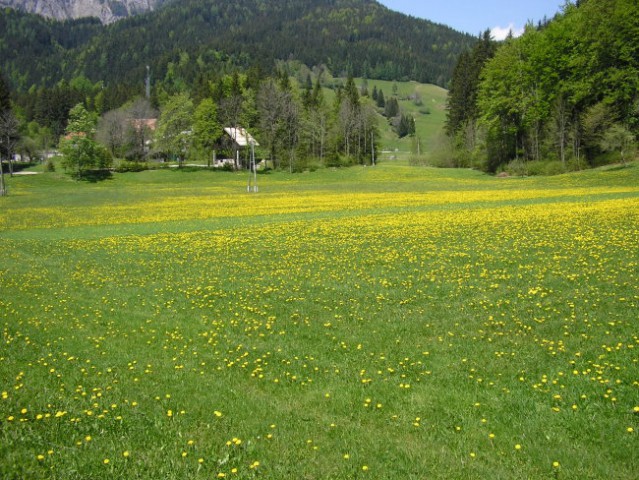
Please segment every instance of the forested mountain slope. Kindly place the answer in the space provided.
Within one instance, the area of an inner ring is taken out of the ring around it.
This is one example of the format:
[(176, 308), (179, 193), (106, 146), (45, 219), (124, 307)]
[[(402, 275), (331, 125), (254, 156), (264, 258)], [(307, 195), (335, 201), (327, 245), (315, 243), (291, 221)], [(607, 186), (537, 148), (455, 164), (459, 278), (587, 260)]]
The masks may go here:
[(447, 27), (394, 12), (372, 0), (285, 0), (276, 2), (264, 0), (188, 0), (168, 3), (156, 11), (103, 26), (97, 20), (85, 19), (61, 23), (9, 9), (0, 12), (0, 66), (15, 87), (24, 91), (32, 85), (51, 85), (62, 79), (70, 79), (83, 75), (93, 82), (139, 84), (145, 76), (146, 65), (150, 65), (155, 77), (175, 76), (188, 83), (212, 68), (220, 68), (220, 63), (228, 63), (245, 68), (254, 67), (270, 72), (276, 59), (297, 60), (308, 65), (324, 64), (336, 74), (345, 73), (379, 79), (411, 79), (445, 86), (450, 78), (458, 55), (472, 44), (473, 38)]

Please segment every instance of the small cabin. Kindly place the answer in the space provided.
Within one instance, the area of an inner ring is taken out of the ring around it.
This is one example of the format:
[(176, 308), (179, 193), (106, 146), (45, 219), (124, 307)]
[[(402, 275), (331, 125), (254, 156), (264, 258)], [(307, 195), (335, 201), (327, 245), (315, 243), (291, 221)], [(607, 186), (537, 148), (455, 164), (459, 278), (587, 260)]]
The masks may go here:
[(235, 158), (231, 161), (237, 169), (241, 168), (240, 155), (240, 151), (245, 150), (248, 158), (248, 149), (251, 147), (257, 147), (259, 144), (252, 135), (243, 127), (226, 127), (224, 130), (228, 137), (233, 143), (233, 149), (235, 153)]

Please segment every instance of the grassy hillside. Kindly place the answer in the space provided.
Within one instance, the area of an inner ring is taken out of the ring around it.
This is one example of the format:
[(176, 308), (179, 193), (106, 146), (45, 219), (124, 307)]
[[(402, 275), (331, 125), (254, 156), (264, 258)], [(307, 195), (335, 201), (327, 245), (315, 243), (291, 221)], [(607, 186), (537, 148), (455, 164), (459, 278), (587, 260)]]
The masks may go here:
[(635, 479), (639, 464), (636, 452), (639, 431), (637, 310), (639, 305), (639, 165), (545, 178), (499, 179), (471, 171), (410, 168), (397, 161), (375, 167), (328, 170), (307, 174), (260, 174), (260, 193), (247, 195), (245, 173), (167, 170), (117, 175), (102, 183), (78, 183), (59, 173), (9, 178), (10, 196), (0, 199), (0, 234), (4, 242), (0, 268), (0, 478), (212, 479), (389, 479), (529, 479)]
[[(442, 133), (446, 117), (446, 107), (447, 91), (439, 86), (414, 82), (398, 82), (370, 80), (368, 86), (370, 93), (375, 86), (383, 91), (387, 99), (396, 91), (402, 111), (413, 116), (416, 122), (416, 137), (420, 138), (421, 152), (427, 152), (431, 149), (438, 135)], [(409, 137), (399, 139), (392, 129), (384, 129), (383, 146), (385, 150), (393, 151), (397, 150), (400, 157), (411, 151), (414, 147), (414, 140)], [(416, 96), (421, 99), (422, 106), (418, 104), (409, 98)]]
[[(381, 135), (380, 141), (382, 150), (379, 154), (382, 160), (388, 160), (392, 158), (400, 160), (406, 160), (411, 152), (416, 151), (416, 139), (420, 138), (420, 154), (428, 156), (436, 145), (438, 137), (443, 134), (446, 117), (446, 106), (448, 91), (438, 86), (411, 81), (407, 82), (375, 80), (356, 78), (355, 82), (361, 92), (362, 85), (366, 85), (370, 97), (374, 88), (383, 91), (386, 99), (394, 95), (398, 98), (401, 111), (412, 116), (416, 122), (416, 137), (399, 138), (387, 119), (379, 111), (378, 124)], [(324, 92), (326, 100), (330, 104), (334, 103), (335, 94), (333, 90), (325, 87)], [(417, 104), (413, 98), (421, 99), (421, 105)], [(346, 79), (336, 80), (344, 84)]]

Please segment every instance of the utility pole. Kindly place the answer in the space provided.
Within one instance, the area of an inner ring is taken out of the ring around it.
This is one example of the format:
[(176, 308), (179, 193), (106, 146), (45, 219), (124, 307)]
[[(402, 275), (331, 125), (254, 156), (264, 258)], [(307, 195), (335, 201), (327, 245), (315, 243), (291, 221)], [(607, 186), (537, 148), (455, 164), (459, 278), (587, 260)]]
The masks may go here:
[[(1, 152), (0, 150), (0, 196), (4, 196), (7, 195), (3, 167), (3, 162)], [(2, 144), (2, 138), (0, 138), (0, 144)]]
[(371, 139), (372, 157), (372, 166), (376, 166), (375, 149), (374, 136), (374, 132), (371, 132)]
[(251, 146), (250, 159), (250, 170), (247, 189), (248, 193), (253, 192), (255, 193), (258, 192), (257, 179), (257, 171), (255, 159), (255, 150), (254, 152), (255, 141), (251, 138), (249, 141)]
[(149, 100), (150, 98), (150, 91), (151, 87), (150, 82), (150, 66), (146, 66), (147, 73), (145, 83), (145, 89), (146, 99)]

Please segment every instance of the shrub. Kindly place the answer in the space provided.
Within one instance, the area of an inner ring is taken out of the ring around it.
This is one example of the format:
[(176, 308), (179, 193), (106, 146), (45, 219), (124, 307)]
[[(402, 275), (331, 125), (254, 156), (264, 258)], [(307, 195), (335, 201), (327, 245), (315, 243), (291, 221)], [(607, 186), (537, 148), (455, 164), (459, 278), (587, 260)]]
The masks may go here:
[(115, 167), (115, 171), (119, 173), (132, 172), (139, 172), (143, 171), (148, 170), (148, 165), (144, 162), (140, 162), (124, 161), (124, 160), (119, 162), (117, 166)]
[(60, 145), (60, 150), (63, 154), (62, 165), (67, 172), (80, 177), (88, 170), (97, 169), (109, 169), (112, 163), (112, 158), (108, 150), (104, 147), (86, 136), (82, 134), (75, 134), (63, 140)]

